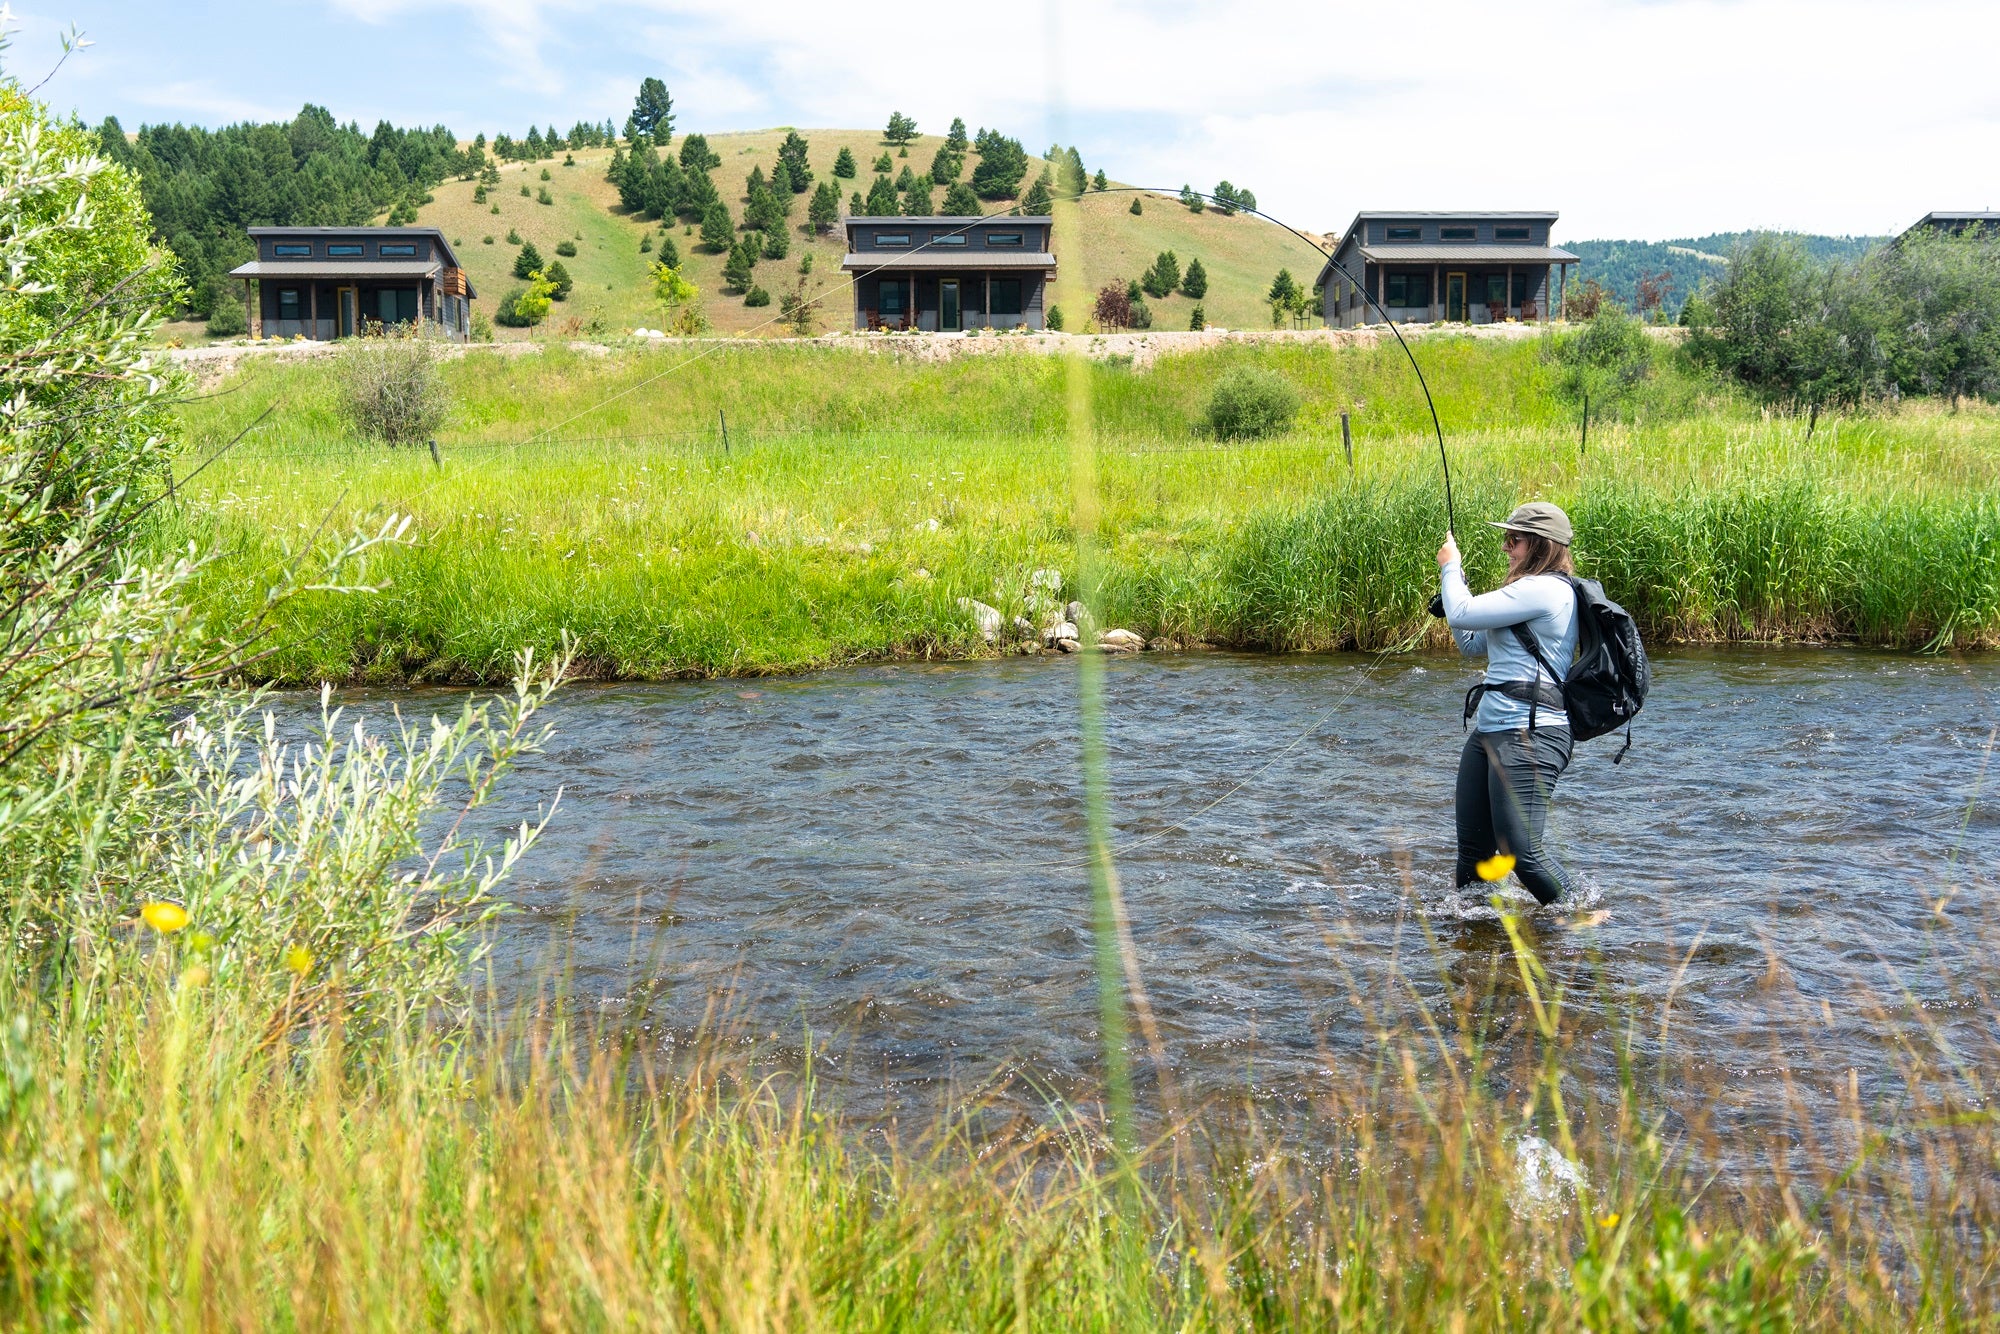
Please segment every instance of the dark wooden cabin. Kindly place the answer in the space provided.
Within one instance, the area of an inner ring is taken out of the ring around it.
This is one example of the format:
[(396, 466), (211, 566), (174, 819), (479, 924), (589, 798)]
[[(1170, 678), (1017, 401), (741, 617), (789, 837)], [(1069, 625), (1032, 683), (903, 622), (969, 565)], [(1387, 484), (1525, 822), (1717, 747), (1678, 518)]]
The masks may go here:
[(854, 277), (854, 327), (859, 330), (885, 329), (954, 332), (982, 327), (1044, 329), (1046, 297), (1057, 267), (1052, 248), (1052, 219), (1046, 216), (1007, 217), (984, 221), (972, 216), (870, 216), (845, 218), (847, 249), (841, 268)]
[(1898, 239), (1921, 233), (1927, 233), (1957, 237), (1969, 235), (1985, 239), (2000, 238), (2000, 212), (1988, 211), (1934, 211), (1926, 215), (1903, 232)]
[(463, 341), (470, 331), (470, 303), (477, 296), (440, 229), (429, 227), (252, 227), (247, 230), (257, 247), (258, 259), (232, 269), (231, 276), (251, 281), (251, 336), (328, 340), (424, 320), (449, 337)]
[(1557, 212), (1364, 212), (1358, 213), (1317, 278), (1329, 327), (1344, 328), (1382, 322), (1381, 306), (1397, 322), (1462, 322), (1545, 321), (1560, 309), (1568, 265), (1579, 262), (1576, 255), (1549, 244)]

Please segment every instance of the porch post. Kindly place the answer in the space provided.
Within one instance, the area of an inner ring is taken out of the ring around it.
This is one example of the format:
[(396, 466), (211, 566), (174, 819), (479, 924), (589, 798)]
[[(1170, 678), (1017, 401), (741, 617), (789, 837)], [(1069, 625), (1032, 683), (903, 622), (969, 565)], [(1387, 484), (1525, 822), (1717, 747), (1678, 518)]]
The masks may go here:
[(1377, 312), (1383, 316), (1385, 322), (1388, 318), (1386, 311), (1386, 281), (1384, 268), (1378, 264), (1376, 268), (1377, 284), (1378, 289), (1376, 298)]
[(1503, 319), (1510, 313), (1513, 301), (1512, 294), (1512, 267), (1511, 262), (1506, 268), (1506, 286), (1503, 301), (1502, 315)]
[(1558, 310), (1562, 307), (1565, 298), (1566, 290), (1567, 263), (1558, 266), (1559, 272), (1558, 297)]
[(248, 323), (249, 333), (252, 338), (262, 338), (261, 309), (261, 281), (252, 279), (246, 282), (246, 302), (249, 319)]
[(1440, 306), (1442, 302), (1441, 279), (1441, 264), (1434, 264), (1433, 281), (1430, 297), (1430, 310), (1431, 322), (1438, 322)]
[(309, 294), (308, 307), (309, 316), (311, 323), (310, 339), (318, 340), (320, 336), (317, 320), (317, 280), (310, 280), (308, 290)]

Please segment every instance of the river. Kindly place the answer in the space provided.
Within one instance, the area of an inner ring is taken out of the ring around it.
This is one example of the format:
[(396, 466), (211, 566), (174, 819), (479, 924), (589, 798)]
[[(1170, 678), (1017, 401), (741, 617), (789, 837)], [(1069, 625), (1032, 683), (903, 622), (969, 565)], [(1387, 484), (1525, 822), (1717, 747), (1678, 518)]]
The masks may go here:
[[(575, 686), (551, 706), (555, 742), (511, 780), (500, 818), (513, 821), (562, 790), (559, 814), (516, 880), (492, 968), (503, 992), (564, 972), (574, 993), (614, 1017), (646, 995), (647, 1027), (667, 1044), (722, 1033), (781, 1066), (812, 1046), (821, 1092), (865, 1112), (1005, 1089), (1010, 1099), (1093, 1098), (1099, 1086), (1096, 985), (1086, 876), (1074, 660), (1016, 659), (942, 665), (884, 665), (770, 680)], [(1614, 768), (1615, 739), (1583, 744), (1557, 795), (1554, 836), (1588, 891), (1580, 908), (1531, 918), (1536, 947), (1571, 993), (1572, 1060), (1592, 1082), (1614, 1079), (1621, 1042), (1664, 1076), (1656, 1093), (1671, 1108), (1697, 1070), (1706, 1115), (1755, 1119), (1773, 1097), (1831, 1108), (1848, 1087), (1865, 1100), (1898, 1098), (1896, 1046), (1926, 1032), (1982, 1044), (1994, 967), (1988, 903), (2000, 850), (2000, 805), (1979, 796), (2000, 699), (2000, 661), (1753, 648), (1664, 654), (1630, 757)], [(1150, 654), (1105, 663), (1116, 858), (1143, 985), (1179, 1095), (1305, 1103), (1331, 1067), (1369, 1059), (1377, 1021), (1408, 1025), (1483, 987), (1497, 1036), (1520, 1042), (1526, 1007), (1492, 911), (1451, 891), (1450, 797), (1466, 668), (1453, 659)], [(437, 708), (442, 692), (368, 692), (359, 707)]]

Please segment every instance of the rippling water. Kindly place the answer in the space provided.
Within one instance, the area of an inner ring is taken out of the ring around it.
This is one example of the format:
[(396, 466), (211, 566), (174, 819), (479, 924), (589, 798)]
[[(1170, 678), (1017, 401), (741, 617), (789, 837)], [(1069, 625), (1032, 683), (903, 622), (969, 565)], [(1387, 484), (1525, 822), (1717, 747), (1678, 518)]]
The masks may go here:
[[(863, 1109), (997, 1084), (1086, 1098), (1096, 1089), (1097, 1012), (1080, 798), (1074, 659), (884, 666), (769, 681), (575, 687), (554, 706), (555, 744), (510, 784), (509, 821), (564, 788), (559, 816), (510, 892), (526, 911), (506, 924), (494, 971), (505, 986), (567, 958), (576, 991), (615, 1011), (650, 982), (666, 1034), (690, 1035), (722, 993), (732, 1029), (789, 1054), (812, 1034), (822, 1088)], [(1534, 917), (1539, 949), (1574, 989), (1585, 1077), (1610, 1077), (1615, 1033), (1712, 1073), (1708, 1097), (1748, 1117), (1789, 1078), (1795, 1097), (1834, 1097), (1851, 1067), (1864, 1098), (1891, 1067), (1892, 1045), (1931, 1022), (1940, 1036), (1990, 1043), (1980, 991), (1994, 976), (1986, 905), (2000, 840), (1995, 801), (1975, 799), (1996, 717), (2000, 666), (1849, 652), (1749, 650), (1665, 656), (1631, 756), (1613, 768), (1614, 740), (1583, 744), (1558, 793), (1554, 830), (1570, 866), (1589, 887), (1587, 910)], [(1450, 659), (1149, 655), (1106, 663), (1117, 858), (1146, 990), (1183, 1092), (1305, 1099), (1322, 1069), (1370, 1050), (1371, 1020), (1501, 980), (1490, 1006), (1513, 1006), (1504, 936), (1451, 892), (1451, 797), (1465, 669)], [(360, 707), (441, 705), (430, 693), (365, 695)]]

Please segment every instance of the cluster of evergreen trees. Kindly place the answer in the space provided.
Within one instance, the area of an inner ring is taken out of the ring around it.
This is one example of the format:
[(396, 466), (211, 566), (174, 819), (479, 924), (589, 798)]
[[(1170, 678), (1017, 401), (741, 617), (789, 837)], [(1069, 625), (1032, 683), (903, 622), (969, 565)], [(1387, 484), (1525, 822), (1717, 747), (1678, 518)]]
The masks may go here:
[[(517, 140), (503, 133), (493, 139), (491, 149), (494, 158), (501, 161), (538, 161), (573, 149), (601, 147), (616, 141), (616, 131), (609, 119), (601, 124), (578, 121), (566, 135), (559, 133), (553, 123), (545, 135), (532, 124), (524, 137)], [(483, 152), (487, 146), (483, 132), (475, 141), (475, 151)]]
[(1180, 202), (1192, 212), (1202, 213), (1212, 199), (1215, 210), (1225, 216), (1232, 216), (1240, 210), (1255, 211), (1257, 207), (1256, 197), (1250, 189), (1237, 187), (1225, 178), (1217, 184), (1206, 199), (1189, 185), (1184, 184), (1180, 193)]
[(448, 127), (403, 130), (382, 121), (370, 135), (353, 122), (340, 126), (326, 108), (309, 104), (290, 123), (238, 124), (215, 130), (178, 124), (142, 126), (130, 139), (115, 117), (107, 118), (97, 129), (102, 153), (137, 174), (156, 238), (169, 246), (184, 266), (191, 313), (205, 317), (218, 305), (240, 300), (226, 271), (256, 256), (244, 229), (251, 226), (364, 225), (387, 207), (405, 215), (447, 176), (473, 169)]

